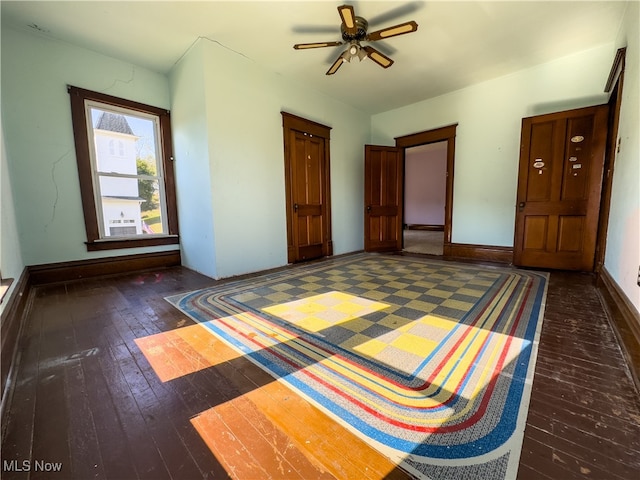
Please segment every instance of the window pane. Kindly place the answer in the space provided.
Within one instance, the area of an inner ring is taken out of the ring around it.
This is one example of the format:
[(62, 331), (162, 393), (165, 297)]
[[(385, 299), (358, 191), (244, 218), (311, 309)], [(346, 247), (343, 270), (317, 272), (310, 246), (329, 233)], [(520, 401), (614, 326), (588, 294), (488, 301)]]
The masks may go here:
[(152, 119), (91, 107), (91, 124), (93, 128), (93, 134), (95, 149), (96, 167), (97, 171), (105, 173), (112, 173), (138, 175), (137, 162), (142, 161), (153, 166), (152, 171), (157, 172), (155, 123)]
[(159, 186), (158, 181), (146, 180), (139, 180), (139, 189), (140, 195), (144, 200), (141, 206), (142, 232), (148, 234), (159, 234), (166, 233), (166, 222), (163, 216), (163, 211), (160, 203)]
[[(167, 232), (160, 202), (159, 185), (157, 180), (117, 177), (106, 175), (100, 175), (99, 181), (101, 194), (101, 206), (105, 236), (124, 236), (151, 234), (163, 234)], [(126, 227), (126, 229), (113, 227)]]

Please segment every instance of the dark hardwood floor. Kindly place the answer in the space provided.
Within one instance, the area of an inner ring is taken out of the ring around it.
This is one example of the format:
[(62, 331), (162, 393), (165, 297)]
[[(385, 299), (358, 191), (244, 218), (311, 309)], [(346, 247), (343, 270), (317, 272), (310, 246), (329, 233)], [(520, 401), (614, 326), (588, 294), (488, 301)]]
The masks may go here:
[(518, 479), (631, 479), (640, 478), (640, 398), (593, 283), (592, 275), (554, 272), (551, 276), (527, 422)]
[[(212, 280), (180, 267), (160, 271), (62, 283), (35, 288), (32, 309), (21, 340), (21, 354), (12, 399), (2, 424), (2, 479), (49, 478), (172, 479), (279, 478), (407, 478), (402, 472), (302, 400), (293, 398), (284, 387), (245, 359), (237, 358), (163, 384), (133, 340), (192, 324), (163, 297), (211, 285)], [(640, 479), (640, 401), (590, 275), (552, 272), (518, 479)], [(198, 419), (227, 439), (222, 444), (198, 435), (193, 418), (205, 410), (212, 413)], [(220, 355), (227, 355), (222, 344), (217, 346)]]

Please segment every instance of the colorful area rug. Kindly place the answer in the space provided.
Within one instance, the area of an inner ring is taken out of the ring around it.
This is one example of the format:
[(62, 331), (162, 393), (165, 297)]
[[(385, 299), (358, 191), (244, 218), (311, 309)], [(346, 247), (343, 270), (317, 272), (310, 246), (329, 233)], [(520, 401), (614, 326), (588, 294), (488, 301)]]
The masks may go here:
[(547, 273), (484, 267), (449, 262), (390, 255), (360, 254), (292, 268), (244, 281), (233, 282), (166, 299), (191, 318), (366, 441), (418, 478), (487, 479), (516, 478), (546, 293)]

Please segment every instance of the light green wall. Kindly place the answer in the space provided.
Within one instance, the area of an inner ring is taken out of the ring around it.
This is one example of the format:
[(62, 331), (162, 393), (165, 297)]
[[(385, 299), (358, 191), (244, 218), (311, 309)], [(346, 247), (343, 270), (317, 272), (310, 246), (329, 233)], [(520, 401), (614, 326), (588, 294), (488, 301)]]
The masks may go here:
[(69, 44), (3, 26), (1, 34), (2, 88), (2, 113), (8, 163), (23, 260), (26, 265), (41, 264), (134, 253), (172, 249), (177, 247), (153, 247), (145, 249), (127, 249), (104, 252), (86, 252), (86, 240), (71, 120), (68, 84), (164, 108), (170, 108), (168, 79), (163, 75)]
[[(333, 243), (335, 255), (363, 249), (363, 146), (370, 137), (368, 115), (296, 83), (287, 80), (246, 58), (207, 39), (201, 39), (171, 74), (174, 111), (179, 108), (178, 99), (188, 95), (184, 91), (198, 82), (185, 79), (180, 73), (188, 62), (195, 71), (198, 61), (204, 66), (204, 90), (197, 89), (189, 94), (201, 99), (205, 107), (206, 131), (199, 129), (190, 138), (200, 145), (208, 141), (208, 165), (211, 196), (201, 200), (213, 204), (213, 217), (202, 216), (203, 228), (214, 231), (214, 246), (201, 244), (194, 247), (193, 256), (203, 262), (215, 261), (215, 266), (205, 266), (219, 278), (284, 265), (287, 261), (287, 252), (283, 136), (281, 111), (286, 111), (332, 127), (330, 145)], [(178, 156), (177, 163), (180, 174), (179, 191), (197, 190), (196, 185), (205, 181), (197, 177), (208, 175), (205, 168), (180, 170), (184, 159)], [(186, 118), (173, 116), (174, 129), (180, 131)], [(212, 248), (216, 259), (201, 257)]]
[(612, 60), (611, 44), (583, 52), (402, 108), (372, 116), (372, 137), (375, 144), (393, 145), (395, 137), (458, 123), (455, 147), (455, 163), (452, 238), (454, 243), (502, 246), (513, 246), (521, 119), (525, 117), (607, 102), (603, 91)]
[(615, 159), (614, 172), (605, 262), (605, 267), (636, 308), (640, 312), (640, 288), (637, 284), (638, 272), (640, 264), (640, 85), (639, 63), (640, 59), (639, 2), (629, 2), (625, 16), (616, 44), (616, 48), (627, 46), (624, 78), (623, 93), (618, 136), (620, 140), (620, 150)]

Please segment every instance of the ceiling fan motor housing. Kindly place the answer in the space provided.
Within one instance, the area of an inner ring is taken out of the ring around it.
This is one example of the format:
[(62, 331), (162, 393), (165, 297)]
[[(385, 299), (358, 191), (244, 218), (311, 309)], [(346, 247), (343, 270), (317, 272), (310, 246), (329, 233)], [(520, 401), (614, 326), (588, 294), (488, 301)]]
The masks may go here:
[(355, 24), (357, 29), (356, 33), (352, 35), (347, 32), (344, 23), (341, 24), (341, 29), (342, 37), (345, 42), (357, 41), (361, 41), (365, 39), (367, 31), (368, 26), (368, 22), (363, 18), (355, 15)]

